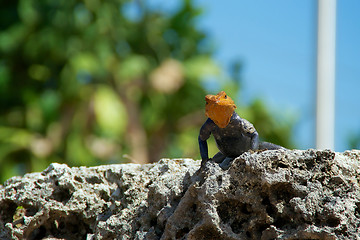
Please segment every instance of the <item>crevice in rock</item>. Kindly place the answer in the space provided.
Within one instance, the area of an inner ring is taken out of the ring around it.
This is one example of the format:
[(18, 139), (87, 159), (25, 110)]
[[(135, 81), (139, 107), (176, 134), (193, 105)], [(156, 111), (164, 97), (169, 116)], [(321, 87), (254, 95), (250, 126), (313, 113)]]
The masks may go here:
[(16, 203), (11, 200), (10, 200), (4, 199), (6, 200), (0, 201), (0, 220), (5, 223), (13, 222), (13, 218), (17, 208), (18, 207)]
[(103, 183), (103, 180), (98, 176), (88, 176), (90, 177), (86, 177), (85, 179), (87, 183), (92, 184), (99, 184)]
[(59, 187), (54, 189), (52, 195), (52, 199), (57, 200), (55, 201), (61, 202), (65, 204), (69, 201), (72, 195), (69, 189), (65, 187)]
[(28, 238), (29, 240), (33, 240), (42, 239), (46, 237), (46, 232), (47, 232), (45, 228), (43, 226), (39, 226), (41, 227), (35, 229), (30, 233)]
[(253, 211), (251, 205), (242, 202), (234, 199), (230, 199), (232, 200), (228, 200), (221, 202), (217, 208), (217, 212), (223, 224), (227, 224), (231, 227), (232, 231), (236, 234), (238, 234), (242, 232), (244, 228), (244, 225), (248, 223), (249, 219), (250, 216)]

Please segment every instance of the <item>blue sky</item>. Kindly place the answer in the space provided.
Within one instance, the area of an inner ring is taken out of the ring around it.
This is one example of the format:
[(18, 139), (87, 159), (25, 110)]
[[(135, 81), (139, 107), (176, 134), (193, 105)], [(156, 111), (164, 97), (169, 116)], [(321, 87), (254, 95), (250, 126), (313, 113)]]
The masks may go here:
[[(246, 102), (257, 97), (264, 98), (272, 111), (276, 112), (292, 113), (297, 119), (294, 139), (300, 149), (315, 148), (315, 125), (316, 59), (317, 1), (309, 0), (290, 1), (286, 0), (268, 1), (235, 1), (197, 0), (198, 4), (204, 7), (205, 11), (199, 22), (202, 29), (206, 30), (215, 41), (217, 48), (215, 58), (225, 69), (233, 59), (239, 59), (243, 61), (244, 67), (243, 75), (244, 85), (244, 96), (241, 100)], [(360, 1), (352, 0), (338, 1), (337, 5), (336, 92), (336, 110), (335, 151), (345, 151), (348, 147), (348, 139), (350, 135), (356, 132), (360, 133), (360, 33)]]
[[(272, 112), (286, 115), (290, 114), (297, 119), (294, 135), (295, 142), (300, 149), (315, 148), (315, 115), (316, 69), (317, 0), (284, 0), (268, 1), (264, 0), (248, 1), (243, 0), (231, 1), (205, 0), (196, 0), (197, 4), (204, 9), (204, 13), (199, 20), (199, 27), (208, 33), (216, 45), (216, 61), (226, 69), (233, 60), (240, 59), (243, 63), (243, 76), (244, 86), (242, 98), (236, 100), (247, 102), (259, 97), (265, 100)], [(360, 32), (360, 1), (356, 0), (337, 1), (336, 78), (336, 112), (335, 151), (343, 151), (348, 149), (348, 140), (350, 135), (356, 133), (360, 134)], [(151, 0), (158, 6), (162, 8), (170, 8), (180, 3), (177, 1)]]

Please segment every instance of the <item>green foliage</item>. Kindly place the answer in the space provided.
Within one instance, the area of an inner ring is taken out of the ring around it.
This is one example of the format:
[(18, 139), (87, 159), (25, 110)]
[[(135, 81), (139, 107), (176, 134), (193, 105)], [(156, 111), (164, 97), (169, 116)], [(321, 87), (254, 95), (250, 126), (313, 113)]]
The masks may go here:
[[(201, 12), (191, 0), (183, 1), (179, 8), (166, 13), (152, 9), (146, 5), (146, 1), (96, 0), (20, 0), (16, 1), (1, 1), (0, 6), (0, 99), (0, 181), (26, 172), (43, 170), (50, 162), (65, 162), (72, 166), (116, 163), (131, 160), (142, 163), (157, 160), (161, 157), (198, 157), (197, 140), (198, 130), (205, 118), (203, 112), (206, 78), (210, 76), (221, 77), (221, 70), (212, 59), (212, 50), (207, 35), (197, 27), (196, 18)], [(247, 110), (255, 112), (253, 120), (262, 119), (256, 126), (266, 125), (274, 131), (267, 132), (265, 137), (274, 136), (284, 145), (289, 139), (290, 125), (273, 128), (276, 124), (263, 105), (256, 104)], [(234, 86), (232, 95), (239, 86), (238, 81), (227, 81)], [(136, 16), (128, 16), (128, 8), (136, 9)], [(219, 85), (228, 90), (224, 84)]]
[(256, 99), (248, 106), (242, 108), (239, 112), (242, 116), (254, 124), (260, 136), (261, 140), (270, 142), (278, 144), (287, 148), (294, 148), (294, 144), (291, 139), (292, 129), (295, 121), (283, 113), (271, 113), (269, 109), (266, 106), (262, 100)]
[(360, 149), (360, 132), (359, 130), (348, 134), (348, 144), (350, 149)]

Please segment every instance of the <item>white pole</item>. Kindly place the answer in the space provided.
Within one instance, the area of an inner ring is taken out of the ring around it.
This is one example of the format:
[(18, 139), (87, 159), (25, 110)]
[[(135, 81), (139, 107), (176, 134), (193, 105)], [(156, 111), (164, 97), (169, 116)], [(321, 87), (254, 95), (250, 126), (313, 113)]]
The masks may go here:
[(316, 137), (316, 148), (321, 149), (330, 149), (334, 150), (335, 115), (335, 50), (336, 28), (336, 0), (318, 0), (318, 31), (317, 54), (317, 92)]

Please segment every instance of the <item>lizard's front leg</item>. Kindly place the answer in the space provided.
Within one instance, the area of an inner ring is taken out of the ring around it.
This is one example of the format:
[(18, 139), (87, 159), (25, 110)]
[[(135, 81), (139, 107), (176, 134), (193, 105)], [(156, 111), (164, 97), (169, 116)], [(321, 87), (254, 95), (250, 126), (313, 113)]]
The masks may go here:
[(205, 163), (205, 162), (209, 160), (208, 155), (208, 147), (207, 142), (206, 140), (202, 140), (199, 134), (198, 140), (199, 144), (200, 153), (202, 160), (201, 165), (202, 167)]

